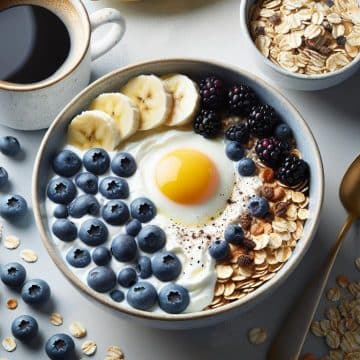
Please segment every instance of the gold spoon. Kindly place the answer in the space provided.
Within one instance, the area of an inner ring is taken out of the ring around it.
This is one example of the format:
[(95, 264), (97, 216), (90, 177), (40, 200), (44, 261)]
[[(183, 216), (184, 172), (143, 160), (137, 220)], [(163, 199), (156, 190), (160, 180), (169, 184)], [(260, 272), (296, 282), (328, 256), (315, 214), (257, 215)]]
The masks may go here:
[(341, 201), (348, 214), (347, 218), (332, 248), (324, 268), (312, 282), (307, 286), (298, 302), (294, 305), (277, 335), (274, 340), (267, 355), (267, 360), (298, 360), (302, 348), (312, 320), (314, 316), (335, 261), (343, 240), (354, 220), (360, 217), (360, 154), (350, 166), (343, 177), (339, 193)]

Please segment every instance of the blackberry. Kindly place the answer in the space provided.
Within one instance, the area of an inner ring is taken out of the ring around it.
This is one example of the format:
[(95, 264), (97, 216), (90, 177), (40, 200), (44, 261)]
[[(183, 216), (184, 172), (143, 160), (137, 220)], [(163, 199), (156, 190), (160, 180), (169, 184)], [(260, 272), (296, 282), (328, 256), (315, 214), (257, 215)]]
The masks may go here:
[(217, 136), (221, 128), (221, 120), (215, 111), (202, 109), (195, 119), (193, 123), (193, 128), (195, 133), (199, 134), (206, 138), (211, 138)]
[(199, 88), (201, 100), (202, 108), (207, 109), (214, 110), (218, 110), (222, 108), (224, 101), (224, 88), (222, 80), (221, 80), (214, 76), (210, 76), (200, 81)]
[(266, 104), (267, 105), (258, 105), (253, 107), (249, 115), (248, 120), (248, 128), (251, 134), (258, 137), (263, 137), (267, 136), (272, 135), (273, 131), (279, 120), (277, 115), (275, 111), (271, 106)]
[(284, 160), (278, 170), (277, 175), (277, 179), (282, 183), (289, 187), (293, 187), (309, 179), (309, 175), (310, 173), (308, 164), (304, 160), (300, 159), (293, 155), (288, 155)]
[(241, 84), (240, 85), (234, 84), (230, 89), (227, 94), (228, 98), (228, 104), (231, 114), (243, 116), (248, 115), (253, 107), (258, 104), (258, 100), (256, 94), (252, 89), (245, 85)]
[(255, 149), (258, 156), (261, 161), (266, 165), (272, 168), (276, 168), (280, 165), (282, 160), (284, 156), (284, 150), (282, 145), (280, 141), (274, 137), (265, 138), (258, 140)]
[(225, 132), (225, 138), (228, 140), (235, 141), (244, 144), (248, 142), (249, 138), (249, 132), (246, 124), (244, 123), (240, 123), (230, 126)]

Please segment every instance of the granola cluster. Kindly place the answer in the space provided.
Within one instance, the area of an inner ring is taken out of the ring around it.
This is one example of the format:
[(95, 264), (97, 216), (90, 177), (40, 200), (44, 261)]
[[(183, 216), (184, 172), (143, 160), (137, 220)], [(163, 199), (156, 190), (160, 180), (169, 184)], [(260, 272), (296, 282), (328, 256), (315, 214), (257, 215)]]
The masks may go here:
[[(246, 237), (242, 245), (231, 245), (231, 254), (228, 259), (216, 265), (217, 281), (214, 294), (214, 299), (208, 308), (216, 308), (244, 297), (255, 290), (264, 283), (274, 277), (289, 258), (302, 234), (304, 223), (309, 215), (308, 207), (309, 201), (307, 184), (302, 184), (296, 189), (289, 189), (275, 179), (273, 170), (257, 162), (259, 170), (259, 176), (263, 183), (261, 193), (270, 203), (270, 213), (266, 218), (262, 219), (251, 217), (247, 212), (241, 215), (239, 222), (246, 233)], [(296, 155), (300, 155), (299, 151), (295, 149)]]
[(257, 47), (262, 54), (276, 64), (290, 72), (311, 75), (329, 73), (340, 69), (347, 65), (358, 55), (360, 47), (360, 7), (357, 0), (264, 0), (255, 4), (251, 13), (250, 29), (254, 41)]

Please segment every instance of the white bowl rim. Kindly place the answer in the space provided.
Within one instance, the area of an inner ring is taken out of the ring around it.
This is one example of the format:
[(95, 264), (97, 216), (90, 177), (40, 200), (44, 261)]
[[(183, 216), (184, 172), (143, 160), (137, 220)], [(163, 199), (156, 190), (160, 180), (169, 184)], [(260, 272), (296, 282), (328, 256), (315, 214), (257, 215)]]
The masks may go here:
[(342, 68), (333, 72), (322, 74), (306, 74), (294, 73), (282, 68), (274, 63), (262, 54), (257, 48), (250, 34), (249, 29), (247, 22), (247, 16), (246, 7), (249, 0), (240, 0), (240, 22), (241, 30), (246, 39), (251, 45), (252, 49), (256, 51), (264, 60), (265, 64), (269, 66), (276, 71), (287, 77), (291, 78), (295, 78), (303, 80), (322, 80), (331, 78), (336, 77), (341, 74), (351, 70), (351, 68), (358, 65), (360, 61), (360, 53), (348, 64)]
[[(44, 245), (55, 264), (59, 269), (75, 287), (79, 289), (86, 295), (96, 300), (103, 305), (127, 316), (164, 322), (181, 322), (199, 320), (219, 316), (227, 312), (238, 310), (251, 302), (263, 298), (269, 292), (284, 282), (297, 266), (309, 248), (319, 222), (324, 193), (324, 172), (319, 148), (310, 128), (298, 111), (280, 92), (260, 78), (236, 66), (217, 61), (213, 61), (205, 59), (184, 57), (182, 58), (167, 58), (136, 63), (115, 70), (105, 75), (92, 83), (78, 94), (72, 101), (67, 104), (54, 120), (44, 136), (41, 143), (35, 160), (32, 181), (32, 198), (35, 221)], [(144, 66), (173, 63), (174, 64), (185, 62), (210, 65), (216, 67), (223, 68), (231, 72), (236, 72), (245, 76), (256, 82), (274, 96), (282, 101), (293, 113), (305, 131), (309, 134), (308, 138), (315, 150), (316, 157), (311, 159), (315, 169), (318, 169), (317, 178), (321, 192), (317, 194), (318, 200), (314, 205), (312, 226), (309, 230), (309, 235), (304, 244), (302, 249), (296, 256), (292, 256), (287, 262), (288, 268), (286, 272), (280, 273), (282, 269), (272, 278), (254, 291), (243, 298), (220, 307), (196, 312), (179, 314), (154, 313), (130, 308), (120, 308), (110, 298), (108, 299), (87, 286), (75, 275), (58, 255), (52, 243), (49, 239), (42, 220), (39, 203), (38, 180), (41, 160), (47, 144), (51, 139), (52, 133), (63, 120), (63, 115), (81, 99), (88, 91), (111, 78), (112, 76)]]

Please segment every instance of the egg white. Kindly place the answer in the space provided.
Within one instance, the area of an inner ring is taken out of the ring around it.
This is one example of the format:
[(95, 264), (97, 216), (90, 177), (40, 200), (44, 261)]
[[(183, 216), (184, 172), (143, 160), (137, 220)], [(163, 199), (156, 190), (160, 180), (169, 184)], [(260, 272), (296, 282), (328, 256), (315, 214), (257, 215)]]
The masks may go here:
[[(132, 154), (136, 153), (136, 157), (138, 164), (137, 176), (140, 178), (132, 181), (137, 183), (136, 190), (145, 194), (154, 202), (159, 213), (178, 223), (188, 225), (200, 225), (219, 215), (226, 206), (227, 199), (229, 198), (233, 190), (235, 179), (234, 167), (232, 163), (226, 156), (222, 139), (209, 141), (192, 132), (185, 132), (177, 130), (171, 130), (167, 132), (145, 138), (136, 146), (131, 149)], [(183, 148), (197, 150), (208, 156), (213, 162), (219, 174), (219, 183), (216, 192), (207, 200), (200, 204), (185, 205), (174, 202), (163, 194), (158, 187), (156, 183), (155, 173), (156, 165), (163, 156), (176, 149), (185, 149)], [(140, 180), (141, 184), (137, 182)]]

